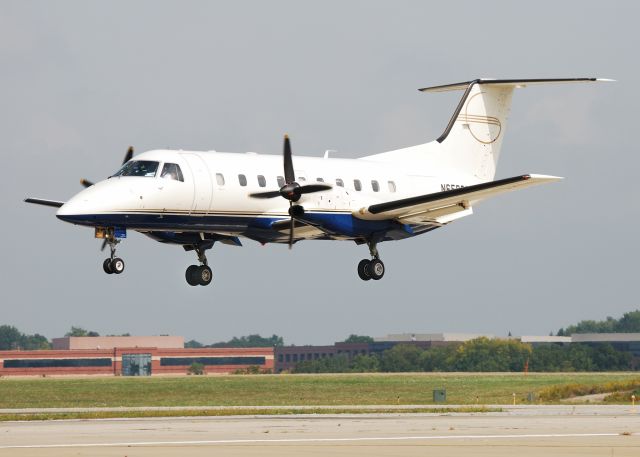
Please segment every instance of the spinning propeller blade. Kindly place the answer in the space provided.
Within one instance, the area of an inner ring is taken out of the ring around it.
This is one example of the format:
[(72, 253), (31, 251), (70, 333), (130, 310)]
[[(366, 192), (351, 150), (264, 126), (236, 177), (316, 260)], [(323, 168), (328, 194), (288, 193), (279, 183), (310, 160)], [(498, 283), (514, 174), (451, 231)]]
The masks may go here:
[(133, 146), (129, 146), (129, 147), (125, 155), (124, 159), (122, 163), (123, 165), (127, 162), (132, 158), (134, 153), (134, 149)]
[[(134, 153), (134, 149), (133, 146), (129, 146), (125, 155), (124, 159), (122, 163), (123, 165), (127, 162), (132, 158)], [(95, 184), (93, 182), (83, 178), (80, 181), (81, 185), (87, 188)]]
[[(292, 154), (290, 140), (288, 135), (284, 135), (283, 160), (285, 183), (278, 191), (269, 191), (253, 193), (248, 194), (251, 198), (264, 199), (276, 198), (280, 196), (290, 201), (289, 215), (290, 214), (289, 238), (288, 245), (291, 250), (294, 238), (294, 220), (293, 213), (294, 208), (293, 203), (298, 201), (304, 193), (305, 194), (326, 191), (332, 189), (332, 186), (325, 184), (312, 184), (301, 186), (295, 180), (295, 174), (292, 159)], [(303, 208), (296, 206), (297, 210), (295, 212), (303, 214)]]

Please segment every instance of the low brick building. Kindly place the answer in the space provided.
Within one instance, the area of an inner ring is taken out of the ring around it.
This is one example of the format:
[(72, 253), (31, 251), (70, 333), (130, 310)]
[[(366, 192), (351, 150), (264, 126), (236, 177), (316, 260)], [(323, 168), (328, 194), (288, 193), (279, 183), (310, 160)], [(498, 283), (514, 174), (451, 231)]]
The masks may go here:
[(237, 370), (255, 366), (262, 370), (274, 370), (274, 348), (201, 348), (195, 349), (147, 347), (113, 347), (111, 348), (64, 350), (12, 351), (0, 351), (0, 376), (23, 375), (109, 375), (140, 376), (170, 374), (186, 374), (193, 363), (203, 364), (205, 373), (231, 373)]

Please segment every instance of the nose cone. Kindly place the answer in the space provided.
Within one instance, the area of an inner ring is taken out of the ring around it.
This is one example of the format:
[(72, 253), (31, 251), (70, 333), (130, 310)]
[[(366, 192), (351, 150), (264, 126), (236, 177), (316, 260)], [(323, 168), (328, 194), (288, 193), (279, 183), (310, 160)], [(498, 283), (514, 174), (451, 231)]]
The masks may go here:
[(112, 212), (121, 202), (120, 195), (123, 187), (117, 182), (110, 180), (106, 180), (98, 183), (83, 190), (74, 196), (66, 203), (58, 209), (56, 216), (63, 221), (81, 225), (101, 226), (106, 224), (105, 216)]
[(95, 218), (95, 208), (92, 208), (91, 201), (92, 201), (91, 194), (95, 192), (89, 192), (91, 187), (80, 192), (59, 208), (56, 214), (56, 217), (66, 222), (84, 225), (92, 225), (93, 221)]

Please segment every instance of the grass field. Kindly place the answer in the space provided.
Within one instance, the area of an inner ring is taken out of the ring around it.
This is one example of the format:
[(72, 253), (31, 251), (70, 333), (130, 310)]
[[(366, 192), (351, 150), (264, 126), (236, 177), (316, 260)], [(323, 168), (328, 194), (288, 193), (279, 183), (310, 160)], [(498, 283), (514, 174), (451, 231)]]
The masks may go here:
[(519, 373), (472, 374), (459, 373), (426, 373), (422, 374), (352, 374), (330, 375), (248, 375), (132, 378), (120, 377), (90, 378), (42, 378), (28, 379), (0, 378), (0, 408), (127, 407), (154, 406), (248, 406), (345, 405), (432, 405), (432, 390), (438, 388), (447, 388), (447, 403), (461, 405), (512, 404), (514, 392), (518, 403), (525, 403), (529, 392), (537, 393), (545, 388), (575, 383), (589, 385), (603, 384), (608, 382), (640, 380), (639, 373), (536, 373), (525, 376)]

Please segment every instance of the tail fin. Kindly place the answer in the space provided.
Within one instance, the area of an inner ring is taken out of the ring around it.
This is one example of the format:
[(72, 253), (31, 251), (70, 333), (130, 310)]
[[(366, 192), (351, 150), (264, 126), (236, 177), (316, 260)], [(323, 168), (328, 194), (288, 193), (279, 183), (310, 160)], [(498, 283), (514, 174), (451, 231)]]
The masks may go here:
[(538, 84), (598, 81), (596, 78), (574, 78), (570, 79), (511, 79), (507, 80), (481, 79), (459, 83), (419, 89), (423, 92), (439, 92), (464, 89), (464, 93), (445, 130), (435, 142), (367, 157), (364, 159), (381, 161), (402, 160), (418, 161), (429, 156), (436, 163), (428, 163), (432, 170), (434, 166), (462, 171), (481, 181), (493, 180), (505, 131), (514, 88)]

